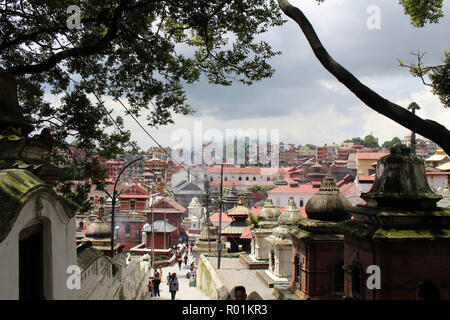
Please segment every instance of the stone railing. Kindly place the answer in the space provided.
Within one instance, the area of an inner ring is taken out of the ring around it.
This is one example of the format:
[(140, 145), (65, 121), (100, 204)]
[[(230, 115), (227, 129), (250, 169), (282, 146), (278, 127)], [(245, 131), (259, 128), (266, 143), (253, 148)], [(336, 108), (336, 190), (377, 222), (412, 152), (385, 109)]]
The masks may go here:
[(206, 255), (201, 254), (199, 258), (199, 263), (197, 269), (197, 286), (207, 295), (214, 300), (227, 300), (229, 296), (229, 292), (227, 288), (223, 284), (218, 275), (215, 269), (209, 261), (205, 256)]

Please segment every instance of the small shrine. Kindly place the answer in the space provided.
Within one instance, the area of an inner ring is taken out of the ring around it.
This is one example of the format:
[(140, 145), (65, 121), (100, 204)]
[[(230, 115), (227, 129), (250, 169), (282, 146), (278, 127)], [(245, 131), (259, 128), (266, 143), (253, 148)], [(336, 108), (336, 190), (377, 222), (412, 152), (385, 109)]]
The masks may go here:
[(268, 249), (269, 253), (269, 268), (264, 272), (272, 279), (274, 284), (289, 284), (292, 277), (292, 240), (289, 233), (289, 228), (293, 226), (297, 220), (301, 217), (301, 213), (296, 206), (293, 197), (290, 197), (287, 205), (283, 213), (277, 218), (278, 226), (273, 231), (271, 235), (265, 238), (269, 245)]
[(305, 209), (308, 218), (302, 217), (296, 221), (296, 227), (291, 229), (289, 233), (293, 241), (292, 278), (290, 289), (296, 293), (300, 299), (328, 300), (341, 299), (344, 294), (344, 237), (339, 227), (339, 222), (347, 220), (351, 217), (347, 211), (352, 207), (351, 203), (339, 190), (330, 172), (322, 183), (319, 191), (308, 200)]
[(278, 227), (278, 219), (281, 214), (278, 208), (276, 208), (271, 199), (267, 198), (265, 202), (264, 206), (259, 214), (260, 220), (258, 224), (258, 228), (252, 231), (252, 254), (255, 259), (260, 260), (269, 260), (269, 245), (265, 238), (272, 234), (274, 228)]
[(187, 208), (188, 210), (188, 216), (183, 220), (183, 224), (188, 235), (190, 239), (194, 239), (201, 233), (202, 229), (203, 222), (205, 221), (205, 209), (202, 205), (197, 197), (193, 197), (190, 203)]
[(230, 187), (226, 187), (224, 190), (223, 197), (223, 210), (226, 212), (232, 209), (237, 205), (238, 205), (239, 199), (239, 193), (234, 184)]
[(228, 210), (226, 214), (233, 220), (230, 224), (221, 231), (221, 235), (225, 237), (230, 244), (229, 252), (232, 253), (241, 251), (250, 252), (250, 247), (251, 239), (241, 238), (241, 236), (245, 228), (248, 228), (247, 219), (248, 219), (250, 210), (243, 205), (243, 198), (244, 197), (240, 196), (238, 203), (234, 208)]
[[(91, 243), (93, 248), (102, 252), (106, 256), (111, 257), (111, 229), (110, 224), (106, 223), (103, 219), (102, 211), (100, 207), (97, 212), (97, 216), (95, 220), (87, 227), (85, 233), (85, 237), (79, 242), (86, 244), (89, 240)], [(114, 246), (114, 255), (118, 252), (120, 245), (117, 241)]]
[[(410, 149), (402, 145), (397, 145), (391, 149), (391, 153), (379, 159), (376, 168), (376, 178), (370, 191), (361, 195), (367, 205), (359, 205), (349, 210), (354, 219), (342, 223), (341, 228), (344, 234), (344, 247), (345, 295), (354, 299), (380, 300), (415, 299), (419, 283), (425, 281), (433, 286), (440, 294), (440, 299), (450, 299), (450, 279), (449, 275), (450, 261), (450, 209), (437, 207), (435, 203), (443, 197), (432, 192), (426, 178), (424, 162), (420, 157), (410, 154)], [(375, 266), (375, 272), (370, 279), (371, 287), (367, 285), (369, 266)], [(377, 286), (376, 278), (380, 281)]]
[(195, 257), (195, 265), (198, 265), (200, 255), (202, 254), (214, 256), (218, 256), (217, 244), (218, 234), (218, 227), (214, 226), (210, 221), (206, 221), (203, 226), (200, 236), (196, 239), (195, 244), (193, 250)]

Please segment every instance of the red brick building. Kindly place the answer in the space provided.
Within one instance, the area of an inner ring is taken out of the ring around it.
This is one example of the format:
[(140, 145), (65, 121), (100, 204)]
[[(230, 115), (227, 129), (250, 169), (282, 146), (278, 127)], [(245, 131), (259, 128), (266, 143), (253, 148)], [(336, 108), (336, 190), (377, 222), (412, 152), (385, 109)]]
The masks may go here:
[(151, 194), (138, 185), (134, 185), (129, 187), (122, 191), (118, 198), (119, 198), (120, 202), (120, 213), (127, 213), (135, 211), (141, 211), (146, 209), (147, 200)]
[(324, 163), (332, 161), (336, 159), (336, 147), (334, 146), (323, 146), (321, 147), (317, 147), (316, 150), (316, 155), (317, 159), (320, 163)]
[(152, 224), (153, 222), (152, 218), (156, 221), (160, 220), (162, 221), (167, 220), (169, 224), (173, 225), (177, 229), (171, 232), (172, 242), (173, 244), (177, 244), (180, 242), (178, 238), (182, 236), (181, 223), (182, 219), (182, 215), (187, 212), (187, 209), (181, 205), (169, 196), (159, 197), (151, 201), (149, 208), (140, 211), (146, 215), (148, 224)]
[(107, 173), (108, 179), (112, 182), (114, 182), (117, 178), (120, 173), (124, 168), (124, 162), (121, 161), (109, 160), (105, 162), (106, 175)]

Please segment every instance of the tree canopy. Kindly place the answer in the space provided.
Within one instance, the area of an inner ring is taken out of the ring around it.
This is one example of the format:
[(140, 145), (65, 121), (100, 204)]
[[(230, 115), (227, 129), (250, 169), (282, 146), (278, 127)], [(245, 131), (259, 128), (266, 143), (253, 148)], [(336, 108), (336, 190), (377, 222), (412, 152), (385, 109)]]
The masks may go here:
[[(70, 151), (68, 144), (70, 140), (87, 154), (67, 164), (56, 152), (48, 158), (55, 163), (69, 168), (61, 179), (68, 181), (80, 179), (100, 183), (106, 176), (96, 169), (98, 165), (93, 155), (113, 159), (120, 153), (138, 149), (136, 143), (130, 142), (130, 131), (125, 128), (121, 117), (112, 117), (112, 108), (108, 101), (119, 99), (125, 101), (126, 114), (145, 118), (148, 125), (155, 127), (171, 123), (173, 114), (191, 114), (195, 109), (187, 103), (184, 85), (196, 82), (204, 75), (211, 84), (230, 85), (235, 81), (250, 85), (254, 82), (272, 76), (275, 70), (269, 65), (268, 60), (279, 53), (273, 51), (268, 43), (257, 40), (257, 36), (274, 26), (279, 26), (285, 22), (275, 0), (190, 0), (58, 0), (52, 1), (38, 0), (8, 1), (1, 2), (0, 25), (0, 65), (16, 78), (19, 99), (25, 118), (38, 130), (49, 127), (57, 147)], [(86, 187), (76, 186), (67, 182), (59, 190), (74, 200), (85, 198), (90, 183), (86, 181)], [(60, 103), (50, 103), (48, 92), (60, 98)], [(70, 10), (71, 5), (78, 5), (79, 13)], [(78, 17), (79, 27), (72, 28)]]
[(394, 137), (393, 139), (389, 141), (385, 141), (382, 146), (383, 148), (387, 148), (390, 149), (394, 147), (395, 145), (403, 143), (402, 142), (398, 137)]
[[(234, 80), (247, 84), (272, 76), (274, 70), (268, 63), (268, 59), (278, 54), (265, 41), (256, 41), (255, 37), (273, 26), (282, 25), (283, 20), (274, 0), (207, 1), (203, 0), (184, 1), (170, 0), (103, 0), (55, 1), (29, 0), (4, 2), (0, 19), (0, 65), (16, 77), (20, 101), (25, 115), (36, 127), (50, 126), (57, 142), (63, 143), (65, 138), (74, 137), (86, 151), (102, 152), (105, 144), (108, 149), (113, 145), (123, 147), (130, 138), (106, 134), (104, 129), (113, 125), (107, 111), (89, 102), (88, 95), (119, 97), (126, 98), (132, 115), (146, 117), (148, 125), (155, 126), (173, 123), (172, 114), (191, 114), (193, 109), (188, 102), (182, 85), (197, 82), (203, 74), (213, 84), (230, 85)], [(71, 4), (80, 7), (80, 28), (70, 29), (67, 23), (72, 14), (66, 10)], [(47, 102), (45, 91), (64, 96), (61, 109)], [(115, 119), (121, 127), (121, 119)]]

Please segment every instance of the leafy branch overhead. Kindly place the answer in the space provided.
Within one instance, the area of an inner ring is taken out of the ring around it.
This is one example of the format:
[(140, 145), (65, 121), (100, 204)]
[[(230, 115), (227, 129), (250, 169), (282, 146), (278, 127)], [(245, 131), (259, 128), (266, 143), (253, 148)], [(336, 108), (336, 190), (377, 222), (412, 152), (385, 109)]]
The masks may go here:
[[(75, 144), (87, 154), (72, 163), (66, 163), (55, 154), (48, 158), (61, 166), (68, 165), (67, 176), (61, 178), (68, 181), (80, 179), (93, 183), (101, 181), (102, 173), (85, 169), (94, 166), (89, 156), (95, 155), (111, 159), (122, 153), (136, 149), (136, 143), (130, 141), (130, 131), (126, 129), (122, 118), (112, 116), (112, 101), (119, 99), (126, 102), (130, 114), (147, 120), (148, 125), (156, 127), (172, 123), (174, 114), (191, 114), (195, 112), (188, 102), (183, 86), (197, 82), (204, 76), (213, 84), (228, 85), (235, 81), (247, 84), (273, 76), (274, 70), (267, 61), (279, 53), (272, 50), (268, 43), (258, 40), (258, 36), (272, 27), (285, 23), (274, 0), (190, 0), (57, 0), (53, 1), (37, 0), (12, 1), (8, 0), (0, 2), (0, 66), (16, 77), (20, 104), (25, 116), (34, 126), (36, 131), (48, 126), (58, 147), (71, 152), (69, 144)], [(69, 29), (67, 21), (71, 14), (66, 11), (71, 4), (80, 7), (80, 29)], [(83, 189), (78, 187), (75, 197), (83, 198)], [(65, 185), (65, 192), (74, 187)]]

